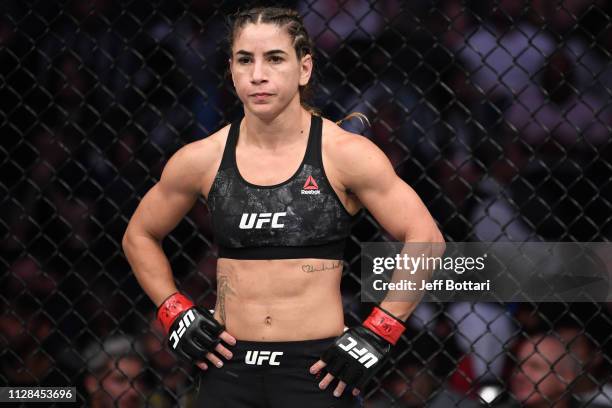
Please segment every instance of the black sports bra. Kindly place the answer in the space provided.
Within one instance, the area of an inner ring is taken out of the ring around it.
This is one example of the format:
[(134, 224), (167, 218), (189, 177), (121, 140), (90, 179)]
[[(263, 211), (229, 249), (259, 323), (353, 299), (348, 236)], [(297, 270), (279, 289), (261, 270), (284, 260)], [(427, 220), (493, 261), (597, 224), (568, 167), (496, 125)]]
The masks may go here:
[(235, 151), (239, 136), (240, 120), (231, 124), (221, 163), (208, 196), (208, 204), (212, 217), (212, 224), (215, 240), (219, 247), (219, 257), (238, 259), (279, 259), (302, 258), (342, 259), (346, 239), (350, 232), (352, 218), (339, 199), (325, 175), (322, 162), (322, 118), (312, 115), (306, 152), (301, 165), (293, 176), (284, 182), (271, 186), (257, 186), (244, 180), (237, 169)]

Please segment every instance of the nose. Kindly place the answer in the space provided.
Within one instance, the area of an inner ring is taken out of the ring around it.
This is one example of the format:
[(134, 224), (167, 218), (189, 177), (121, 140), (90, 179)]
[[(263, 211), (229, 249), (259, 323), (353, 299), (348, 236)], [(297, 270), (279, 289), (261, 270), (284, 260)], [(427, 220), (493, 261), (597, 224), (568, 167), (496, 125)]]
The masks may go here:
[(254, 84), (259, 84), (263, 82), (267, 81), (264, 65), (264, 64), (261, 60), (257, 60), (252, 63), (251, 82)]

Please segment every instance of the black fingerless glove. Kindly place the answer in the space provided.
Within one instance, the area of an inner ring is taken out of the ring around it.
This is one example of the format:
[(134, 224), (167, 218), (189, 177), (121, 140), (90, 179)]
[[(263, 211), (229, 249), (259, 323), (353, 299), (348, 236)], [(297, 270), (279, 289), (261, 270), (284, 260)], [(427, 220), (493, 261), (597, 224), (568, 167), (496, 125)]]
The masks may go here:
[(169, 347), (179, 355), (190, 361), (202, 361), (207, 353), (212, 351), (220, 341), (219, 336), (224, 331), (224, 326), (217, 322), (209, 311), (192, 303), (186, 296), (176, 292), (165, 300), (158, 309), (157, 316), (167, 334), (169, 334), (168, 341)]
[(376, 307), (360, 327), (350, 328), (342, 336), (338, 337), (334, 343), (324, 354), (321, 359), (327, 364), (326, 368), (328, 372), (340, 380), (345, 382), (349, 387), (363, 388), (368, 381), (377, 373), (388, 357), (392, 346), (395, 345), (405, 328), (402, 322), (380, 308)]

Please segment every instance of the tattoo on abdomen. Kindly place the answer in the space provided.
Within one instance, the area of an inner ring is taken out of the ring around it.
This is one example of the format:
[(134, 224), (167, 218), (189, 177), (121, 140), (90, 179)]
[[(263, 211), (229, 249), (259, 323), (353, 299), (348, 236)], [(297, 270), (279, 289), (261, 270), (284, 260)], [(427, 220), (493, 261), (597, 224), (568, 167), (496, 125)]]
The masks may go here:
[(227, 321), (225, 304), (225, 299), (227, 294), (233, 292), (229, 284), (229, 276), (217, 276), (217, 309), (219, 312), (222, 324), (226, 325)]
[(327, 264), (323, 262), (319, 265), (306, 264), (302, 265), (302, 270), (307, 273), (320, 272), (318, 271), (330, 270), (339, 268), (343, 265), (343, 261), (342, 260), (338, 260), (331, 263)]

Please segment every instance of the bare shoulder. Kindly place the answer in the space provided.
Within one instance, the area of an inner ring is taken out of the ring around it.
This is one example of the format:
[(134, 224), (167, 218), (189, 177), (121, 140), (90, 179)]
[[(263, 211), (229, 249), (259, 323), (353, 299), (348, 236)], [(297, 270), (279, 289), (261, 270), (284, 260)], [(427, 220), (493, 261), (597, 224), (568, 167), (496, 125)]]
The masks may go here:
[(386, 169), (390, 164), (388, 159), (382, 150), (366, 137), (361, 135), (346, 131), (336, 124), (328, 119), (324, 119), (323, 128), (323, 154), (329, 159), (328, 162), (341, 173), (347, 175), (359, 175), (365, 172), (375, 170), (381, 167)]
[(174, 153), (167, 163), (163, 171), (160, 181), (161, 184), (173, 185), (178, 188), (196, 191), (206, 194), (209, 190), (221, 161), (229, 129), (229, 125), (207, 137), (187, 144)]
[(205, 138), (189, 143), (178, 150), (175, 154), (172, 159), (178, 161), (183, 165), (200, 172), (205, 172), (214, 168), (216, 169), (215, 165), (220, 163), (227, 138), (229, 130), (229, 124)]

